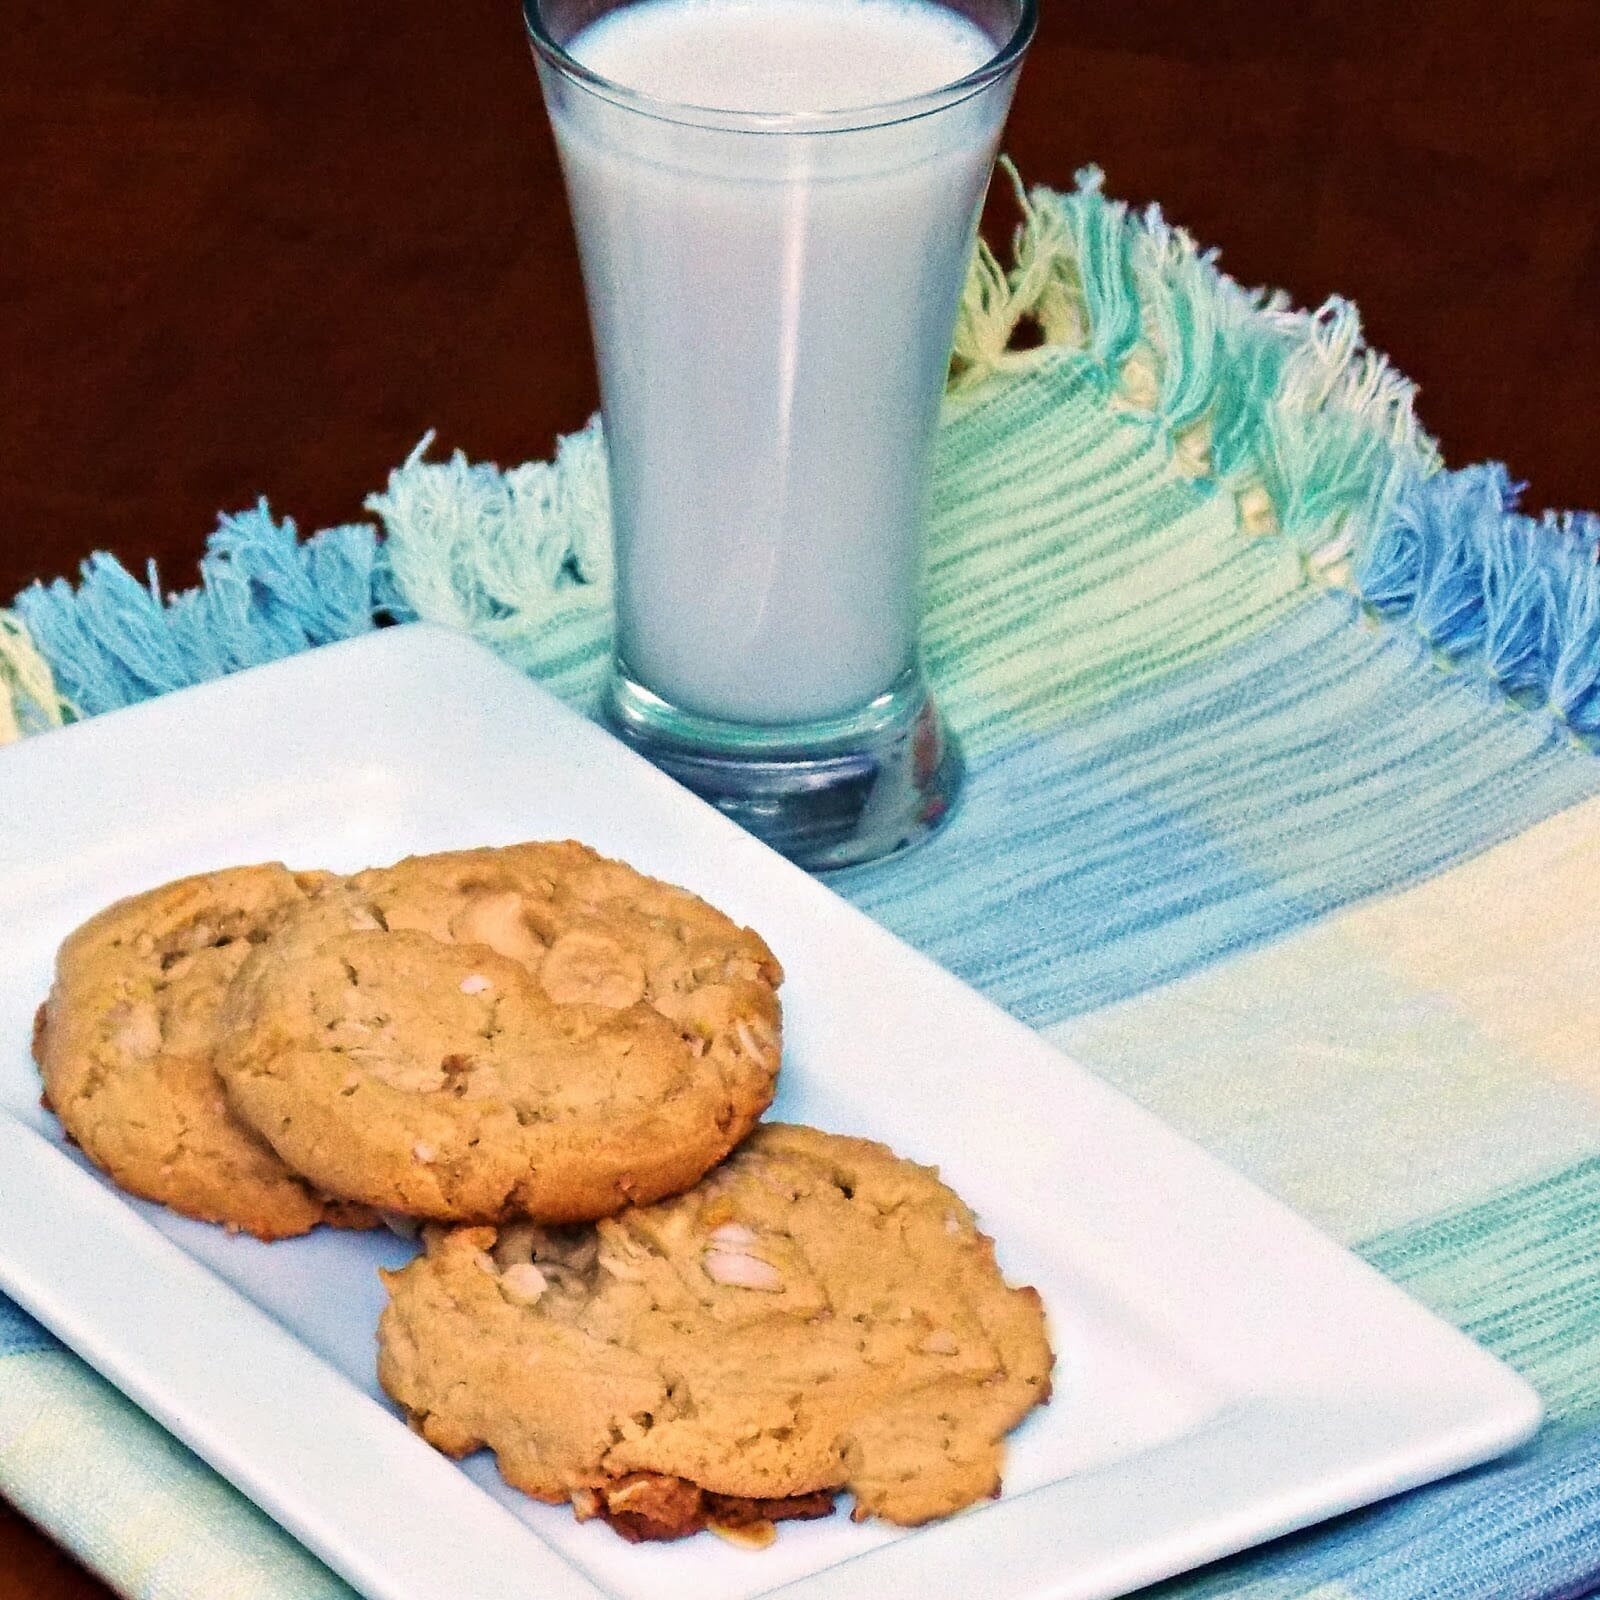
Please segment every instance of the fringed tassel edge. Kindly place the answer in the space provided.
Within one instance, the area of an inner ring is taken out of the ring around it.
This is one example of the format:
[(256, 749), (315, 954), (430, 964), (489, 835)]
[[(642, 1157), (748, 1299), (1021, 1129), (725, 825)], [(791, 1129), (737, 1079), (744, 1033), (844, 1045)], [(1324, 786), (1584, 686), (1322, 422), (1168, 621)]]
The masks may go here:
[[(1013, 166), (1004, 162), (1023, 214), (1009, 270), (982, 244), (964, 296), (952, 365), (951, 390), (958, 399), (996, 375), (1025, 371), (1065, 350), (1078, 352), (1101, 370), (1114, 403), (1130, 416), (1162, 425), (1172, 440), (1175, 469), (1192, 479), (1216, 479), (1235, 495), (1246, 532), (1285, 535), (1301, 553), (1309, 580), (1343, 584), (1359, 531), (1380, 519), (1404, 480), (1438, 470), (1439, 454), (1416, 420), (1414, 386), (1365, 345), (1356, 307), (1336, 298), (1314, 313), (1291, 311), (1284, 295), (1242, 289), (1154, 206), (1140, 214), (1104, 197), (1100, 171), (1086, 168), (1072, 194), (1024, 188)], [(1033, 349), (1015, 348), (1024, 329), (1041, 338)]]
[(1404, 484), (1387, 519), (1363, 542), (1354, 557), (1354, 582), (1371, 615), (1386, 622), (1409, 626), (1421, 635), (1441, 665), (1484, 678), (1520, 707), (1548, 713), (1591, 750), (1600, 743), (1600, 517), (1583, 513), (1534, 519), (1517, 511), (1520, 490), (1501, 465), (1491, 463)]
[(504, 472), (489, 464), (472, 464), (460, 450), (444, 463), (424, 461), (433, 434), (426, 435), (403, 465), (391, 474), (386, 491), (369, 497), (364, 504), (384, 525), (379, 568), (406, 614), (466, 629), (494, 644), (525, 647), (556, 612), (609, 606), (611, 586), (611, 507), (603, 438), (597, 416), (584, 430), (561, 439), (553, 462), (532, 462)]
[[(956, 403), (996, 374), (1021, 373), (1065, 349), (1096, 364), (1112, 401), (1131, 419), (1166, 429), (1176, 471), (1234, 493), (1245, 533), (1291, 539), (1311, 582), (1355, 588), (1374, 617), (1415, 627), (1444, 663), (1481, 672), (1520, 705), (1547, 707), (1584, 741), (1600, 740), (1600, 523), (1588, 516), (1535, 522), (1516, 513), (1516, 493), (1500, 467), (1441, 475), (1436, 448), (1416, 423), (1413, 386), (1363, 343), (1355, 307), (1335, 299), (1313, 314), (1292, 311), (1283, 295), (1242, 289), (1153, 207), (1139, 215), (1103, 196), (1099, 171), (1085, 170), (1071, 195), (1026, 189), (1007, 163), (1023, 214), (1009, 270), (982, 244), (964, 295), (950, 378)], [(200, 587), (164, 598), (153, 570), (142, 586), (110, 555), (89, 559), (76, 592), (64, 581), (28, 589), (0, 619), (0, 741), (367, 630), (383, 615), (451, 623), (542, 666), (541, 649), (591, 654), (594, 618), (610, 604), (610, 503), (599, 422), (562, 441), (556, 459), (503, 472), (456, 455), (443, 464), (424, 461), (430, 434), (367, 505), (384, 527), (335, 527), (300, 544), (292, 521), (274, 522), (266, 507), (223, 520), (209, 542)], [(1024, 324), (1043, 340), (1036, 349), (1015, 348)], [(546, 648), (540, 642), (576, 618), (581, 626)]]
[(428, 434), (367, 505), (383, 527), (360, 524), (327, 529), (302, 542), (291, 518), (275, 522), (265, 501), (249, 512), (223, 517), (208, 541), (198, 587), (165, 594), (153, 564), (142, 584), (111, 554), (94, 554), (82, 565), (76, 587), (64, 579), (30, 586), (0, 618), (0, 743), (80, 715), (93, 715), (370, 630), (381, 620), (429, 620), (463, 628), (531, 663), (543, 630), (559, 612), (592, 617), (609, 607), (611, 506), (599, 422), (561, 442), (555, 462), (526, 464), (504, 473), (456, 454), (446, 463), (427, 463)]
[[(113, 556), (98, 553), (83, 564), (77, 589), (63, 579), (26, 588), (14, 601), (15, 652), (0, 637), (16, 715), (18, 683), (49, 725), (69, 714), (92, 715), (364, 632), (374, 626), (377, 532), (364, 524), (332, 528), (300, 543), (293, 520), (274, 522), (264, 502), (253, 511), (223, 518), (207, 543), (199, 587), (164, 597), (154, 565), (142, 585)], [(23, 678), (29, 650), (52, 674), (44, 702)]]
[[(1600, 747), (1600, 517), (1579, 514), (1533, 520), (1517, 511), (1518, 489), (1499, 465), (1444, 473), (1436, 447), (1416, 422), (1414, 386), (1364, 343), (1355, 306), (1335, 298), (1313, 314), (1291, 310), (1284, 295), (1242, 289), (1154, 206), (1140, 215), (1102, 196), (1100, 172), (1087, 168), (1072, 195), (1024, 188), (1013, 166), (1003, 162), (1022, 212), (1009, 270), (983, 245), (966, 291), (952, 366), (952, 392), (958, 399), (995, 375), (1023, 372), (1067, 349), (1096, 364), (1114, 403), (1129, 416), (1167, 429), (1175, 470), (1196, 480), (1211, 479), (1233, 491), (1246, 534), (1287, 536), (1299, 553), (1308, 582), (1354, 590), (1370, 617), (1416, 630), (1441, 666), (1479, 675), (1520, 707), (1546, 711), (1586, 746)], [(1018, 332), (1028, 326), (1043, 342), (1016, 349)]]
[(12, 611), (0, 611), (0, 746), (29, 734), (62, 725), (76, 716), (75, 707), (60, 693), (48, 662), (40, 652), (24, 622)]

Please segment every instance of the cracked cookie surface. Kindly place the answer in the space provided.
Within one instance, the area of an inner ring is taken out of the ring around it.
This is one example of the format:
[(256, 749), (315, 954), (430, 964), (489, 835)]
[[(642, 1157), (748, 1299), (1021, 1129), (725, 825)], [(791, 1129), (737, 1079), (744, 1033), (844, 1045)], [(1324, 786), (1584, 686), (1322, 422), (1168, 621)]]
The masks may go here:
[(34, 1047), (49, 1107), (89, 1158), (124, 1189), (200, 1220), (227, 1224), (268, 1239), (304, 1233), (321, 1222), (368, 1226), (372, 1219), (359, 1210), (327, 1200), (288, 1168), (269, 1146), (231, 1113), (212, 1065), (219, 1015), (229, 983), (252, 949), (328, 880), (325, 874), (293, 873), (278, 865), (259, 865), (190, 877), (126, 899), (101, 912), (67, 938), (59, 952), (54, 985), (38, 1016)]
[(772, 1099), (780, 1056), (779, 965), (762, 940), (695, 897), (570, 842), (422, 856), (335, 882), (306, 904), (243, 967), (232, 988), (217, 1064), (235, 1111), (295, 1168), (332, 1194), (411, 1216), (452, 1221), (496, 1221), (523, 1215), (558, 1224), (591, 1219), (689, 1187), (743, 1137)]
[(944, 1516), (999, 1492), (1004, 1436), (1048, 1396), (1052, 1360), (1041, 1303), (1034, 1290), (1007, 1286), (970, 1211), (936, 1176), (879, 1145), (796, 1126), (765, 1124), (692, 1192), (582, 1228), (554, 1231), (531, 1227), (426, 1229), (426, 1254), (384, 1278), (391, 1298), (379, 1327), (379, 1379), (427, 1440), (458, 1457), (487, 1444), (507, 1481), (532, 1496), (606, 1518), (631, 1537), (671, 1537), (714, 1521), (739, 1521), (732, 1503), (805, 1501), (843, 1489), (854, 1494), (855, 1513), (909, 1526)]

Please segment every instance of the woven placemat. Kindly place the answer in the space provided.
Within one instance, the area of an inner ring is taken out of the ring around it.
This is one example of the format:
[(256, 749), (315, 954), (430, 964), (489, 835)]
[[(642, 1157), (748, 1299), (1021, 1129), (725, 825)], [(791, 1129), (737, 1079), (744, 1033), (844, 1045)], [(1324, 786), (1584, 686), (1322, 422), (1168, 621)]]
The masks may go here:
[[(1008, 267), (983, 250), (966, 294), (938, 460), (926, 648), (930, 669), (970, 757), (968, 788), (952, 826), (922, 851), (840, 881), (841, 892), (1329, 1230), (1527, 1375), (1550, 1409), (1540, 1439), (1514, 1457), (1163, 1587), (1170, 1595), (1557, 1598), (1600, 1585), (1600, 1108), (1593, 1062), (1600, 920), (1600, 526), (1592, 517), (1526, 519), (1502, 468), (1447, 470), (1414, 418), (1412, 387), (1363, 344), (1355, 308), (1336, 300), (1312, 315), (1238, 287), (1157, 212), (1130, 214), (1086, 172), (1073, 193), (1033, 192)], [(367, 504), (376, 522), (299, 537), (264, 506), (221, 522), (196, 589), (172, 597), (97, 556), (76, 583), (30, 588), (0, 618), (0, 736), (26, 734), (403, 618), (467, 628), (574, 704), (590, 705), (610, 643), (609, 513), (601, 436), (593, 424), (548, 463), (500, 470), (416, 453)], [(349, 1592), (215, 1476), (17, 1312), (0, 1304), (0, 1490), (128, 1595), (321, 1597)]]

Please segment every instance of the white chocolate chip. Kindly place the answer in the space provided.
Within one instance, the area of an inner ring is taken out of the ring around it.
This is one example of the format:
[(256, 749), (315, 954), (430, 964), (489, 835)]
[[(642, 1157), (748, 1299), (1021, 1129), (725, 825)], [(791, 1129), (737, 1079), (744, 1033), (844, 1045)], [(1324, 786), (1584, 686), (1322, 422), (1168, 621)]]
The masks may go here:
[(959, 1349), (959, 1344), (954, 1335), (948, 1330), (938, 1329), (926, 1336), (917, 1348), (924, 1353), (942, 1355), (955, 1355)]
[(111, 1041), (116, 1047), (139, 1059), (148, 1059), (158, 1054), (162, 1048), (163, 1038), (160, 1017), (155, 1005), (146, 1001), (120, 1005), (114, 1014)]
[(770, 1263), (758, 1257), (746, 1253), (714, 1248), (704, 1254), (704, 1267), (709, 1277), (718, 1284), (761, 1292), (781, 1292), (784, 1286), (782, 1277)]
[(421, 1140), (413, 1144), (412, 1153), (413, 1157), (417, 1162), (425, 1164), (430, 1163), (436, 1159), (437, 1152), (434, 1147)]
[(417, 1218), (392, 1211), (384, 1210), (379, 1212), (380, 1218), (385, 1227), (401, 1239), (415, 1240), (420, 1232), (421, 1225)]
[(593, 1004), (616, 1010), (626, 1009), (642, 999), (646, 991), (646, 976), (640, 958), (606, 935), (581, 930), (565, 934), (550, 948), (540, 972), (540, 982), (549, 998), (559, 1004)]
[(351, 1049), (350, 1057), (368, 1066), (372, 1075), (388, 1086), (409, 1093), (431, 1093), (443, 1088), (449, 1080), (447, 1074), (438, 1068), (392, 1060), (386, 1061), (374, 1053), (364, 1056)]
[(543, 957), (543, 946), (530, 929), (524, 916), (522, 898), (515, 890), (475, 896), (452, 921), (451, 932), (459, 942), (482, 944), (507, 958), (528, 964), (537, 964)]
[(480, 974), (472, 974), (462, 980), (459, 986), (460, 991), (467, 995), (477, 995), (489, 991), (493, 986), (491, 980)]
[(958, 1234), (961, 1230), (961, 1223), (959, 1217), (953, 1213), (947, 1213), (945, 1219), (945, 1226), (946, 1232), (952, 1235)]
[(500, 1278), (502, 1292), (507, 1300), (516, 1305), (531, 1306), (537, 1303), (549, 1286), (546, 1275), (536, 1266), (530, 1262), (517, 1264), (505, 1269)]
[(576, 1519), (581, 1522), (589, 1520), (599, 1513), (602, 1505), (601, 1498), (596, 1491), (586, 1488), (579, 1488), (571, 1491), (570, 1500)]
[(769, 1028), (759, 1021), (752, 1019), (738, 1018), (734, 1025), (735, 1032), (745, 1053), (761, 1062), (765, 1062), (777, 1053), (777, 1041)]
[(730, 1221), (719, 1226), (711, 1233), (710, 1238), (716, 1247), (736, 1252), (748, 1253), (747, 1247), (752, 1246), (757, 1242), (757, 1235), (749, 1228), (741, 1223)]

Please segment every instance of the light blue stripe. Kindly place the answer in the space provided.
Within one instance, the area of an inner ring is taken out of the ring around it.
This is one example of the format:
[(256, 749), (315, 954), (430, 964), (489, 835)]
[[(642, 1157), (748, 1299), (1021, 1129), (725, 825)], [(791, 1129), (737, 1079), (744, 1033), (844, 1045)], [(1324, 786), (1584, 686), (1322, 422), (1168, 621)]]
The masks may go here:
[(1567, 1427), (1600, 1427), (1600, 1229), (1600, 1157), (1593, 1157), (1512, 1191), (1434, 1221), (1402, 1226), (1365, 1243), (1360, 1252), (1379, 1270), (1521, 1372), (1537, 1387), (1552, 1418)]
[(1268, 1546), (1258, 1552), (1144, 1592), (1152, 1600), (1291, 1600), (1311, 1594), (1345, 1595), (1361, 1600), (1575, 1600), (1600, 1585), (1600, 1430), (1534, 1445), (1507, 1460)]
[(1435, 1310), (1458, 1324), (1537, 1385), (1552, 1418), (1532, 1445), (1505, 1460), (1349, 1517), (1154, 1591), (1159, 1596), (1189, 1600), (1294, 1600), (1311, 1592), (1368, 1600), (1550, 1600), (1587, 1594), (1600, 1580), (1600, 1426), (1596, 1426), (1600, 1336), (1600, 1252), (1590, 1241), (1600, 1191), (1600, 1157), (1436, 1219), (1399, 1227), (1366, 1242), (1360, 1254)]
[(57, 1340), (4, 1296), (0, 1296), (0, 1358), (27, 1353), (61, 1349)]
[(1256, 636), (1078, 721), (975, 763), (957, 817), (941, 837), (900, 860), (840, 877), (836, 885), (864, 909), (1028, 1021), (1042, 1026), (1142, 991), (1375, 894), (1417, 882), (1600, 790), (1600, 768), (1544, 715), (1517, 710), (1483, 682), (1438, 670), (1415, 634), (1362, 626), (1353, 598), (1316, 595)]

